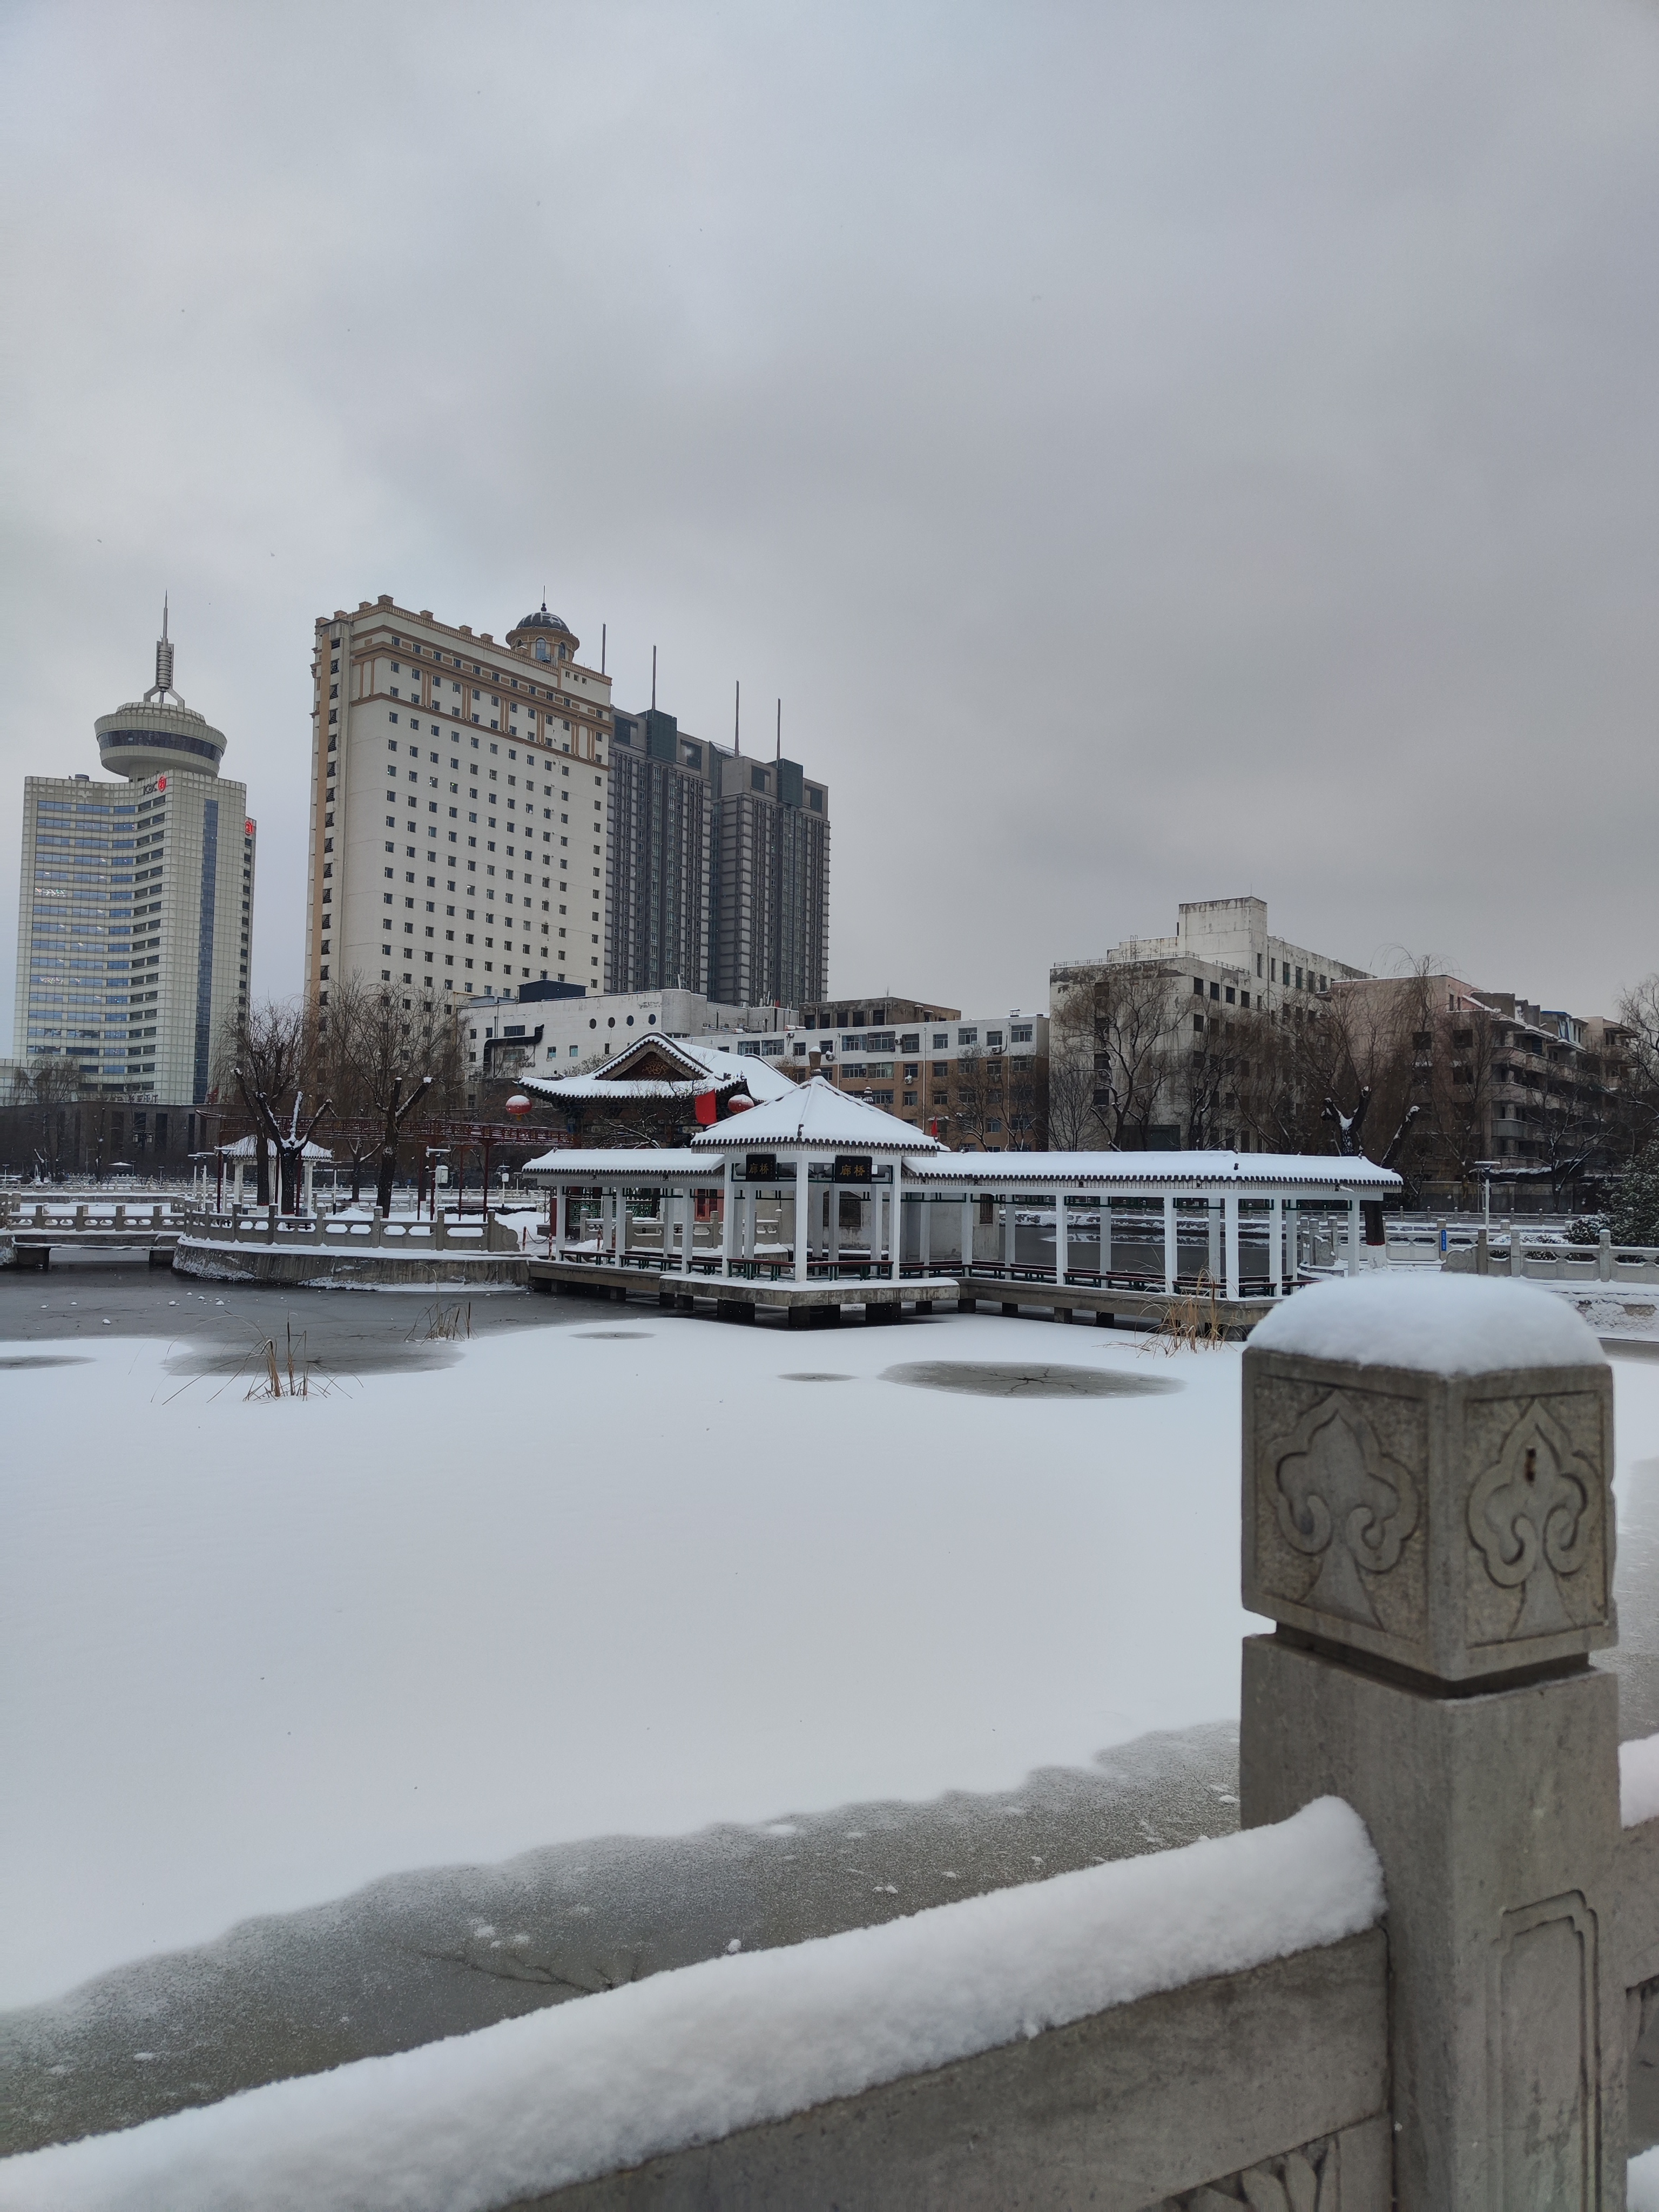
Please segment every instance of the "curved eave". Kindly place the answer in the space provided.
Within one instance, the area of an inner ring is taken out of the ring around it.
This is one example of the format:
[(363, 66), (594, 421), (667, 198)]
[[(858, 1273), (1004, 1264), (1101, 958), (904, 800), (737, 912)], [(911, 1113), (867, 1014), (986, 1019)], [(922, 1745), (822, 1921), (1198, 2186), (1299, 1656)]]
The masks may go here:
[(711, 1077), (672, 1083), (658, 1079), (611, 1079), (598, 1074), (554, 1079), (520, 1078), (520, 1087), (552, 1101), (655, 1099), (688, 1099), (709, 1093), (735, 1092), (744, 1088), (741, 1079)]

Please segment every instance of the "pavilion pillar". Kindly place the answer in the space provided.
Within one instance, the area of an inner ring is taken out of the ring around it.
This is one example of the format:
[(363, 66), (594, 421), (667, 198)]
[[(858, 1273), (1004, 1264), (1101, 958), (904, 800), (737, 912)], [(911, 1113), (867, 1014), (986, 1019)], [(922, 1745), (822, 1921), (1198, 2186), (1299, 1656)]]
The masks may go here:
[(1103, 1193), (1100, 1198), (1097, 1261), (1098, 1272), (1103, 1285), (1109, 1277), (1112, 1265), (1112, 1222), (1110, 1194)]
[(722, 1174), (722, 1205), (720, 1261), (720, 1275), (723, 1279), (730, 1279), (732, 1253), (732, 1243), (733, 1223), (734, 1191), (732, 1156), (728, 1153), (723, 1161)]
[(1238, 1193), (1233, 1189), (1224, 1194), (1222, 1202), (1223, 1210), (1224, 1267), (1224, 1296), (1231, 1300), (1237, 1300), (1241, 1295), (1239, 1200)]
[(1299, 1281), (1299, 1242), (1298, 1201), (1291, 1196), (1284, 1200), (1284, 1229), (1285, 1234), (1283, 1286), (1291, 1289), (1297, 1287)]
[(1276, 1297), (1283, 1294), (1284, 1280), (1284, 1200), (1276, 1195), (1269, 1200), (1268, 1229), (1269, 1293)]
[(970, 1194), (963, 1200), (961, 1212), (961, 1267), (963, 1275), (971, 1273), (974, 1254), (975, 1201)]
[(1221, 1281), (1224, 1272), (1222, 1249), (1222, 1200), (1212, 1196), (1206, 1199), (1206, 1266), (1212, 1283)]
[(1173, 1296), (1176, 1291), (1178, 1270), (1178, 1225), (1174, 1194), (1166, 1193), (1164, 1199), (1164, 1285), (1166, 1295)]
[(1359, 1199), (1356, 1195), (1349, 1200), (1349, 1210), (1346, 1273), (1352, 1277), (1359, 1272), (1359, 1255), (1362, 1224)]
[(890, 1252), (890, 1278), (895, 1283), (902, 1279), (903, 1230), (902, 1173), (902, 1162), (896, 1155), (892, 1161), (890, 1210), (891, 1234)]
[(918, 1257), (923, 1276), (931, 1273), (931, 1245), (932, 1199), (928, 1189), (924, 1186), (920, 1194)]
[(1063, 1287), (1066, 1283), (1069, 1259), (1069, 1238), (1067, 1210), (1068, 1194), (1063, 1188), (1056, 1191), (1055, 1204), (1055, 1279), (1057, 1286)]
[(307, 1215), (313, 1211), (314, 1162), (309, 1157), (303, 1159), (301, 1211)]
[(795, 1164), (793, 1236), (793, 1279), (799, 1284), (805, 1284), (809, 1275), (810, 1210), (809, 1165), (807, 1154), (803, 1151), (798, 1154)]
[(1002, 1260), (1004, 1272), (1011, 1274), (1015, 1264), (1017, 1247), (1017, 1227), (1016, 1209), (1012, 1189), (1005, 1196), (1003, 1204)]

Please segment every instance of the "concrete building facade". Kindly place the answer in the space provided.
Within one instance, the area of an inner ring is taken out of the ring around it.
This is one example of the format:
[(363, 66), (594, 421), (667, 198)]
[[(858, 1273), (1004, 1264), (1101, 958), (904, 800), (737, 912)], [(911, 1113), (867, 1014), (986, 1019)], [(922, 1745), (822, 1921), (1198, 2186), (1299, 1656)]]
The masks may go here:
[(477, 998), (459, 1008), (463, 1061), (470, 1085), (482, 1077), (516, 1073), (552, 1075), (599, 1063), (653, 1033), (687, 1041), (770, 1030), (779, 1018), (779, 1010), (769, 1006), (747, 1008), (714, 1005), (700, 993), (672, 989), (588, 996), (558, 992), (558, 987), (531, 982), (511, 996)]
[[(964, 1018), (959, 1010), (885, 998), (810, 1010), (798, 1023), (783, 1022), (758, 1033), (719, 1032), (708, 1041), (735, 1055), (763, 1057), (803, 1080), (816, 1075), (960, 1152), (1042, 1150), (1047, 1145), (1048, 1017), (1012, 1010)], [(855, 1030), (823, 1018), (840, 1012), (860, 1024)]]
[(612, 902), (606, 966), (607, 988), (613, 993), (665, 988), (696, 988), (722, 1004), (796, 1006), (823, 994), (827, 975), (830, 829), (827, 787), (781, 754), (769, 763), (694, 737), (656, 707), (616, 717), (610, 867)]
[(467, 998), (535, 981), (565, 981), (597, 989), (603, 975), (609, 913), (608, 842), (611, 722), (609, 677), (579, 662), (579, 639), (544, 605), (507, 632), (504, 641), (399, 607), (386, 595), (317, 621), (314, 633), (311, 837), (307, 915), (307, 989), (325, 1015), (331, 988), (349, 975), (410, 996)]
[(165, 613), (155, 684), (146, 694), (95, 722), (101, 763), (117, 780), (94, 782), (87, 774), (26, 779), (21, 878), (15, 1041), (19, 1060), (72, 1062), (84, 1091), (198, 1106), (208, 1098), (222, 1036), (247, 1003), (256, 842), (245, 786), (219, 775), (227, 739), (173, 690), (173, 657)]
[(1251, 1139), (1242, 1100), (1249, 1079), (1237, 1042), (1250, 1018), (1264, 1016), (1298, 1022), (1316, 1018), (1338, 985), (1365, 979), (1365, 970), (1279, 936), (1270, 930), (1266, 901), (1248, 896), (1182, 904), (1174, 935), (1127, 939), (1093, 958), (1056, 963), (1050, 973), (1050, 1141), (1066, 1149), (1170, 1149), (1214, 1145), (1249, 1151)]

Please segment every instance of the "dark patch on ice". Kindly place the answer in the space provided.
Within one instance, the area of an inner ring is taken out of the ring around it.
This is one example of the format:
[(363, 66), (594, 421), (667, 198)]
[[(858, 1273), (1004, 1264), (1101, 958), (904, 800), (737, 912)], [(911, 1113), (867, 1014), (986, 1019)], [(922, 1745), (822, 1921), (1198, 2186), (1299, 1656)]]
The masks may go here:
[(1115, 1370), (1042, 1363), (1028, 1364), (927, 1361), (902, 1364), (884, 1370), (880, 1378), (908, 1386), (963, 1394), (1018, 1398), (1109, 1397), (1163, 1395), (1180, 1390), (1185, 1386), (1175, 1379)]
[(584, 1331), (580, 1333), (584, 1340), (642, 1340), (653, 1337), (655, 1331), (640, 1331), (623, 1329)]
[(830, 1382), (854, 1379), (850, 1375), (827, 1371), (801, 1371), (783, 1374), (778, 1378), (799, 1382)]
[[(336, 1357), (331, 1349), (331, 1332), (323, 1329), (293, 1340), (295, 1371), (308, 1364), (312, 1371), (330, 1377), (390, 1372), (415, 1373), (445, 1368), (455, 1364), (462, 1355), (459, 1346), (441, 1340), (414, 1345), (354, 1337), (349, 1346)], [(191, 1377), (252, 1377), (264, 1366), (262, 1345), (246, 1347), (214, 1346), (178, 1351), (168, 1357), (164, 1364), (170, 1375)], [(276, 1340), (279, 1366), (287, 1367), (287, 1340), (279, 1334)]]
[(91, 1364), (88, 1357), (82, 1355), (33, 1355), (0, 1358), (0, 1370), (13, 1370), (53, 1368), (78, 1364)]

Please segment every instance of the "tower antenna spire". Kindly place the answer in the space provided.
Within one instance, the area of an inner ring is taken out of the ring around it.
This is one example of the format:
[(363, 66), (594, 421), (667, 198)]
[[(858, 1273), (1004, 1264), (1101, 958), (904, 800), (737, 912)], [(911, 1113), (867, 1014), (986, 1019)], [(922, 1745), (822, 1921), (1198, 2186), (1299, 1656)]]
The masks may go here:
[(143, 694), (146, 703), (158, 697), (164, 707), (170, 694), (182, 707), (184, 701), (173, 689), (174, 649), (168, 636), (169, 595), (164, 592), (163, 621), (161, 637), (156, 642), (155, 684)]

